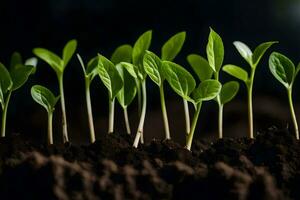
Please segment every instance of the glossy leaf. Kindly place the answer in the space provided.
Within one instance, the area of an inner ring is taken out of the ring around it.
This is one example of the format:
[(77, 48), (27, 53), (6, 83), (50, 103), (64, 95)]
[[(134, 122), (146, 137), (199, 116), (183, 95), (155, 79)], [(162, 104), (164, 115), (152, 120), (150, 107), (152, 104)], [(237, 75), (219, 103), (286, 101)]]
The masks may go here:
[(77, 41), (75, 40), (70, 40), (65, 46), (63, 50), (63, 54), (62, 58), (63, 62), (63, 68), (65, 68), (69, 62), (76, 50), (77, 46)]
[(110, 100), (112, 100), (117, 94), (121, 89), (123, 86), (123, 82), (121, 77), (119, 74), (118, 70), (117, 70), (112, 62), (103, 56), (101, 55), (99, 55), (98, 71), (100, 78), (105, 86), (108, 90), (110, 95)]
[(273, 44), (278, 43), (276, 42), (266, 42), (264, 43), (263, 43), (256, 47), (256, 48), (253, 53), (252, 58), (252, 62), (255, 68), (257, 66), (262, 57), (265, 53)]
[(239, 83), (235, 81), (231, 81), (226, 83), (222, 86), (222, 88), (220, 94), (220, 100), (222, 105), (223, 105), (229, 102), (235, 97), (238, 92), (239, 88)]
[(143, 61), (143, 57), (145, 53), (145, 51), (149, 49), (151, 43), (152, 35), (152, 30), (149, 30), (141, 35), (137, 40), (134, 45), (132, 53), (132, 58), (133, 64), (139, 67), (142, 65)]
[(220, 81), (210, 79), (208, 80), (206, 80), (200, 83), (198, 87), (194, 90), (193, 95), (193, 99), (194, 99), (196, 103), (199, 103), (201, 101), (208, 101), (214, 99), (220, 92), (222, 86), (221, 85), (219, 82)]
[(232, 43), (234, 44), (234, 45), (242, 57), (248, 62), (251, 67), (252, 65), (252, 54), (253, 54), (251, 50), (247, 45), (242, 42), (238, 41), (236, 41)]
[(188, 56), (187, 59), (192, 68), (197, 75), (201, 82), (202, 81), (212, 78), (213, 71), (209, 64), (207, 60), (199, 55), (195, 54), (192, 54)]
[(50, 51), (46, 50), (48, 49), (39, 48), (35, 48), (33, 51), (33, 52), (36, 56), (44, 61), (51, 66), (54, 71), (58, 74), (61, 74), (63, 71), (62, 61), (60, 57), (59, 57), (55, 54)]
[(222, 40), (220, 36), (211, 28), (210, 27), (210, 32), (207, 47), (206, 49), (208, 62), (211, 68), (216, 72), (218, 72), (221, 68), (223, 62), (224, 56), (224, 48)]
[(123, 45), (122, 45), (117, 48), (112, 55), (111, 60), (115, 65), (116, 65), (121, 62), (126, 62), (130, 63), (132, 58), (132, 52), (133, 50), (131, 46), (127, 44)]
[(12, 89), (13, 91), (18, 89), (25, 84), (25, 83), (28, 79), (28, 78), (32, 73), (35, 68), (36, 67), (30, 66), (20, 65), (20, 67), (15, 67), (11, 69), (10, 74), (13, 84)]
[(174, 59), (181, 50), (185, 40), (186, 34), (186, 32), (180, 32), (173, 36), (163, 45), (162, 49), (162, 53), (161, 58), (162, 60), (173, 61)]
[(223, 67), (223, 71), (224, 71), (229, 74), (236, 78), (241, 80), (245, 82), (245, 84), (248, 80), (248, 75), (247, 71), (246, 71), (243, 69), (239, 67), (234, 65), (228, 64)]
[(161, 70), (162, 66), (162, 62), (158, 56), (157, 56), (153, 53), (149, 51), (146, 51), (145, 56), (144, 54), (143, 64), (145, 71), (154, 83), (156, 83), (159, 87), (163, 82), (164, 78), (163, 73)]
[(59, 96), (57, 97), (55, 97), (51, 91), (45, 87), (40, 85), (34, 85), (31, 89), (31, 95), (34, 100), (35, 101), (46, 109), (48, 113), (50, 113), (54, 111), (54, 108), (59, 98)]
[(141, 78), (143, 77), (139, 75), (138, 67), (130, 63), (126, 62), (121, 62), (120, 65), (122, 65), (129, 73), (132, 77), (137, 78)]
[(270, 55), (269, 60), (269, 68), (274, 77), (286, 87), (288, 87), (293, 83), (295, 74), (295, 67), (292, 61), (288, 58), (282, 54), (275, 52), (274, 52)]

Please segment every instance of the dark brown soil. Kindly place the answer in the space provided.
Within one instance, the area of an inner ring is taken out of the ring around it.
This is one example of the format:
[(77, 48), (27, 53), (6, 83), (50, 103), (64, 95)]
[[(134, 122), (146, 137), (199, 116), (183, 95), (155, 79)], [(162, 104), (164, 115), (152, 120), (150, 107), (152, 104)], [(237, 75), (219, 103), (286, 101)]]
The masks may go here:
[(16, 135), (0, 139), (0, 199), (7, 200), (21, 199), (38, 200), (58, 199), (67, 200), (128, 199), (208, 199), (212, 200), (223, 199), (254, 200), (262, 199), (266, 200), (300, 199), (300, 147), (299, 142), (295, 140), (294, 135), (285, 130), (274, 128), (270, 129), (258, 135), (254, 141), (245, 138), (233, 139), (228, 138), (210, 143), (203, 141), (194, 141), (192, 153), (188, 151), (178, 144), (172, 141), (165, 141), (153, 140), (149, 144), (141, 146), (137, 149), (131, 148), (132, 140), (131, 136), (114, 134), (104, 135), (93, 144), (86, 146), (77, 146), (72, 144), (48, 146), (31, 143)]

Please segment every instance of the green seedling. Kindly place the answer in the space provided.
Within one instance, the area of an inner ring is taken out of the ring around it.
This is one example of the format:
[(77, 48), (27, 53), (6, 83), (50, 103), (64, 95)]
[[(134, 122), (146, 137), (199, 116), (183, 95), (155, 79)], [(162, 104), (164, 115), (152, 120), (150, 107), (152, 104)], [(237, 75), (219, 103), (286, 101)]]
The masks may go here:
[[(189, 63), (197, 75), (201, 82), (210, 79), (211, 79), (213, 75), (215, 80), (219, 81), (219, 73), (223, 63), (224, 55), (224, 46), (221, 38), (211, 27), (207, 46), (206, 50), (207, 52), (207, 56), (208, 60), (196, 54), (192, 54), (187, 57)], [(221, 91), (215, 99), (218, 104), (219, 109), (218, 110), (218, 133), (220, 139), (223, 138), (223, 112), (224, 104), (230, 101), (234, 98), (237, 93), (239, 89), (239, 84), (235, 81), (231, 81), (224, 84), (222, 87)]]
[(35, 101), (46, 109), (48, 116), (48, 133), (47, 137), (48, 141), (48, 144), (51, 145), (53, 144), (53, 131), (52, 127), (53, 113), (55, 109), (55, 106), (58, 100), (59, 100), (59, 96), (57, 97), (55, 97), (51, 91), (45, 87), (40, 85), (34, 85), (31, 89), (31, 95), (34, 101)]
[(2, 118), (1, 137), (5, 137), (6, 133), (6, 123), (8, 106), (9, 104), (12, 92), (18, 89), (24, 85), (28, 79), (29, 76), (35, 72), (35, 68), (37, 63), (37, 59), (36, 58), (32, 58), (26, 61), (25, 60), (25, 65), (22, 61), (21, 55), (17, 52), (12, 55), (12, 56), (10, 64), (10, 68), (8, 72), (7, 68), (1, 63), (0, 64), (0, 100), (2, 111)]
[(124, 119), (127, 133), (131, 135), (131, 130), (129, 120), (127, 109), (127, 108), (131, 103), (135, 97), (136, 95), (136, 83), (135, 78), (131, 76), (127, 70), (119, 63), (123, 62), (127, 62), (130, 63), (132, 59), (132, 47), (129, 45), (125, 44), (118, 47), (114, 52), (111, 58), (111, 60), (115, 65), (115, 66), (119, 73), (123, 81), (123, 85), (122, 89), (118, 92), (117, 97), (117, 99), (119, 103), (123, 109)]
[(114, 116), (115, 98), (120, 90), (121, 90), (123, 86), (123, 82), (121, 77), (118, 71), (114, 65), (110, 60), (103, 56), (99, 54), (98, 55), (99, 59), (98, 66), (98, 73), (101, 80), (105, 86), (108, 90), (109, 94), (109, 116), (108, 133), (113, 133), (114, 131)]
[(98, 64), (99, 60), (98, 57), (95, 57), (90, 60), (87, 65), (87, 68), (86, 68), (82, 59), (80, 55), (78, 54), (77, 53), (77, 57), (79, 61), (82, 68), (84, 74), (85, 84), (85, 88), (86, 102), (87, 106), (88, 118), (90, 133), (90, 142), (93, 143), (95, 142), (95, 133), (93, 119), (93, 115), (91, 101), (90, 91), (90, 87), (91, 83), (98, 73)]
[(295, 70), (295, 64), (288, 58), (284, 55), (276, 52), (273, 52), (269, 58), (269, 67), (271, 72), (276, 79), (282, 84), (283, 84), (287, 91), (288, 98), (291, 116), (293, 121), (296, 138), (298, 141), (299, 139), (299, 133), (297, 121), (294, 109), (292, 95), (292, 90), (296, 76), (300, 70), (300, 62)]
[(75, 40), (70, 40), (65, 46), (63, 50), (63, 54), (61, 59), (59, 56), (52, 52), (46, 49), (42, 48), (35, 48), (33, 51), (34, 54), (45, 62), (50, 65), (50, 66), (56, 73), (58, 80), (59, 84), (60, 96), (61, 103), (62, 117), (63, 139), (64, 143), (69, 142), (68, 132), (67, 127), (67, 121), (65, 103), (64, 90), (63, 81), (63, 77), (64, 71), (76, 50), (77, 46), (77, 41)]
[(251, 68), (250, 75), (249, 77), (248, 72), (243, 69), (242, 68), (235, 65), (230, 64), (223, 67), (223, 71), (224, 71), (236, 78), (244, 82), (247, 88), (248, 98), (248, 111), (249, 131), (249, 136), (252, 140), (254, 138), (253, 131), (253, 115), (252, 98), (252, 94), (254, 78), (255, 73), (257, 66), (259, 63), (262, 57), (265, 53), (273, 44), (278, 43), (276, 42), (267, 42), (263, 43), (256, 47), (256, 48), (253, 53), (247, 45), (239, 41), (236, 41), (233, 43), (236, 48), (240, 54), (247, 62), (250, 66)]

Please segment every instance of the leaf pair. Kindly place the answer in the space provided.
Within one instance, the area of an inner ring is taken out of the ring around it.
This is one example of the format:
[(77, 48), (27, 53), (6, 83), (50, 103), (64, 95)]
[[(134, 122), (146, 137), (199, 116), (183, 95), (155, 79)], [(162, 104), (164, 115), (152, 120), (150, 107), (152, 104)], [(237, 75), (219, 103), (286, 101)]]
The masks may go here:
[(79, 61), (85, 76), (86, 81), (88, 81), (88, 85), (90, 85), (90, 84), (94, 78), (95, 78), (98, 73), (98, 64), (99, 60), (98, 56), (97, 56), (93, 58), (87, 63), (87, 67), (85, 67), (85, 65), (80, 55), (78, 54), (77, 53), (77, 57)]

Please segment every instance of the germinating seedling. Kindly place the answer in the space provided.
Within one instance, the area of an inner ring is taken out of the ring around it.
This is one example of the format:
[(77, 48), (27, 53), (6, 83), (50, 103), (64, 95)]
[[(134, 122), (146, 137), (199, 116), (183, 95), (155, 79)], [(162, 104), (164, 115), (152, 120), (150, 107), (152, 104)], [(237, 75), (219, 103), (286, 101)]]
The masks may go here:
[(55, 106), (58, 100), (59, 100), (59, 96), (57, 97), (55, 97), (51, 91), (45, 87), (40, 85), (34, 85), (31, 89), (31, 95), (34, 100), (35, 101), (46, 109), (48, 116), (48, 139), (48, 144), (52, 145), (53, 143), (53, 131), (52, 127), (53, 113), (55, 109)]
[(98, 73), (101, 80), (105, 86), (108, 90), (109, 94), (109, 118), (108, 133), (113, 133), (114, 131), (114, 112), (115, 98), (118, 93), (122, 88), (123, 86), (123, 82), (121, 77), (118, 71), (110, 60), (103, 56), (99, 54), (98, 57), (99, 57), (98, 68)]
[(236, 41), (233, 43), (236, 48), (242, 57), (247, 61), (251, 68), (250, 75), (250, 77), (247, 72), (248, 71), (246, 71), (240, 67), (231, 64), (223, 66), (223, 71), (224, 71), (238, 79), (239, 79), (245, 83), (247, 88), (248, 98), (248, 110), (249, 130), (249, 136), (252, 140), (254, 138), (253, 131), (253, 117), (252, 98), (252, 94), (254, 78), (255, 72), (258, 64), (262, 57), (265, 53), (273, 44), (278, 42), (266, 42), (261, 44), (257, 47), (256, 48), (253, 53), (247, 45), (239, 41)]
[(69, 140), (67, 128), (67, 121), (65, 105), (64, 89), (63, 82), (63, 77), (64, 71), (76, 50), (77, 45), (77, 41), (75, 40), (70, 40), (65, 46), (63, 50), (63, 54), (61, 58), (54, 53), (46, 49), (40, 48), (35, 48), (33, 51), (34, 54), (45, 62), (50, 65), (50, 66), (56, 73), (58, 79), (59, 85), (60, 95), (62, 114), (63, 139), (64, 142), (69, 142)]
[(0, 100), (2, 111), (2, 118), (1, 137), (5, 137), (6, 133), (6, 122), (8, 106), (9, 104), (12, 92), (18, 89), (23, 86), (28, 79), (29, 76), (35, 72), (35, 68), (37, 63), (37, 59), (36, 58), (32, 58), (25, 61), (25, 63), (22, 62), (22, 59), (20, 54), (16, 52), (12, 56), (10, 64), (10, 68), (8, 72), (7, 68), (1, 63), (0, 64)]
[(290, 110), (294, 126), (295, 133), (297, 141), (298, 139), (299, 141), (299, 133), (297, 121), (294, 109), (292, 97), (292, 88), (294, 84), (295, 79), (297, 75), (300, 70), (300, 62), (298, 65), (296, 69), (295, 70), (295, 66), (291, 60), (284, 55), (276, 52), (273, 52), (269, 58), (269, 66), (270, 70), (273, 75), (279, 82), (283, 84), (287, 91), (288, 98), (289, 102)]
[(99, 60), (98, 57), (92, 58), (88, 63), (86, 68), (82, 59), (80, 55), (78, 53), (77, 55), (78, 59), (82, 68), (84, 74), (85, 84), (85, 88), (86, 102), (87, 106), (88, 118), (90, 133), (90, 142), (93, 143), (95, 142), (95, 133), (93, 119), (93, 115), (91, 101), (90, 91), (90, 87), (91, 83), (98, 73), (98, 64)]
[(132, 59), (132, 48), (130, 45), (126, 44), (118, 47), (114, 52), (111, 58), (111, 60), (114, 64), (120, 75), (123, 81), (123, 85), (122, 89), (118, 92), (117, 97), (117, 99), (119, 103), (123, 109), (124, 119), (127, 133), (131, 135), (131, 130), (129, 120), (127, 109), (127, 108), (131, 103), (135, 97), (136, 95), (136, 83), (135, 78), (131, 76), (127, 70), (119, 63), (123, 62), (127, 62), (130, 63)]

